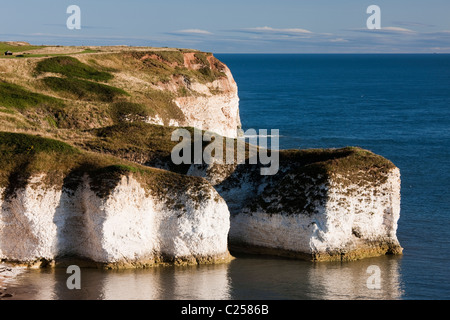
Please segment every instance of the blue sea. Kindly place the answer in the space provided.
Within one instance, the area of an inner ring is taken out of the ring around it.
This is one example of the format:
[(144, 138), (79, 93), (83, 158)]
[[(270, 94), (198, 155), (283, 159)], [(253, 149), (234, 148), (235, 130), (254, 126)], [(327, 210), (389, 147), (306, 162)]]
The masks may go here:
[[(148, 300), (199, 299), (282, 299), (450, 299), (450, 149), (450, 55), (323, 55), (216, 54), (231, 70), (239, 87), (241, 121), (244, 129), (280, 129), (280, 148), (335, 148), (347, 146), (361, 146), (389, 159), (402, 170), (401, 213), (397, 234), (404, 251), (403, 256), (386, 256), (350, 262), (329, 262), (321, 263), (245, 255), (237, 255), (229, 264), (154, 268), (143, 270), (106, 271), (91, 269), (82, 269), (81, 290), (68, 290), (66, 285), (67, 273), (60, 269), (27, 270), (8, 285), (8, 292), (14, 294), (12, 299), (144, 299)], [(367, 272), (372, 265), (380, 269), (380, 288), (373, 289), (366, 284), (372, 274)]]
[(280, 148), (331, 148), (349, 146), (357, 146), (368, 149), (389, 159), (401, 170), (402, 180), (401, 199), (401, 213), (397, 235), (405, 253), (398, 263), (398, 279), (401, 293), (398, 298), (411, 299), (450, 299), (450, 60), (450, 55), (380, 54), (355, 55), (351, 54), (336, 55), (330, 54), (285, 54), (281, 55), (267, 54), (215, 55), (229, 66), (239, 87), (241, 117), (244, 131), (249, 128), (280, 129)]

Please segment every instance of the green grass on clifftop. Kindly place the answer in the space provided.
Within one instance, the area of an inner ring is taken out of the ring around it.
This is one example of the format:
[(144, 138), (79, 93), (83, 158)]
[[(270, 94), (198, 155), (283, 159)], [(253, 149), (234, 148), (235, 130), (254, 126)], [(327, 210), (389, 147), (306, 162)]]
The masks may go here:
[(24, 110), (33, 107), (45, 106), (62, 107), (64, 103), (60, 100), (46, 95), (32, 92), (18, 85), (6, 82), (0, 80), (0, 105), (9, 108), (15, 108), (20, 110)]
[(1, 161), (6, 161), (5, 157), (20, 154), (34, 154), (40, 152), (56, 152), (66, 154), (74, 154), (78, 153), (78, 150), (66, 143), (57, 140), (26, 134), (4, 132), (0, 132), (0, 145), (3, 147), (0, 151), (2, 155)]
[(58, 73), (70, 78), (73, 77), (85, 79), (89, 80), (102, 81), (107, 81), (112, 79), (113, 75), (107, 72), (100, 71), (88, 65), (83, 63), (73, 57), (65, 56), (56, 57), (45, 59), (39, 62), (36, 67), (36, 73), (42, 73), (47, 72)]
[(170, 63), (175, 63), (179, 65), (183, 65), (184, 63), (184, 59), (183, 55), (180, 51), (176, 50), (177, 51), (156, 51), (151, 53), (154, 54), (164, 60)]
[(0, 53), (2, 54), (7, 51), (16, 52), (20, 52), (38, 49), (44, 48), (46, 46), (28, 45), (18, 45), (10, 44), (6, 42), (0, 42)]
[(54, 91), (66, 93), (80, 100), (100, 100), (104, 102), (113, 102), (118, 96), (127, 96), (130, 94), (119, 88), (85, 80), (70, 78), (47, 77), (43, 79), (45, 85)]
[(377, 181), (381, 182), (388, 172), (396, 166), (393, 163), (385, 158), (370, 151), (357, 147), (346, 147), (338, 149), (317, 149), (295, 150), (284, 150), (280, 152), (280, 165), (290, 165), (298, 171), (306, 174), (310, 171), (316, 174), (319, 170), (328, 176), (332, 176), (344, 184), (368, 182), (368, 183)]
[(142, 164), (147, 163), (154, 163), (158, 161), (167, 162), (173, 171), (180, 172), (174, 167), (170, 166), (170, 157), (171, 151), (177, 142), (171, 141), (171, 135), (174, 128), (137, 122), (133, 123), (124, 122), (117, 125), (92, 130), (93, 138), (85, 144), (85, 148), (94, 151), (113, 155)]

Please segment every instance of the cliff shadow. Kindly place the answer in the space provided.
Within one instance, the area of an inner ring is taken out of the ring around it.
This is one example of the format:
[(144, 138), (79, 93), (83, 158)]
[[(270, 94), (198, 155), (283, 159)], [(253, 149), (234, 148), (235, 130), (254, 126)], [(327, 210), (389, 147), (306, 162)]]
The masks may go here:
[(54, 220), (57, 229), (56, 236), (57, 256), (55, 260), (56, 264), (60, 266), (66, 266), (70, 264), (76, 264), (80, 266), (98, 267), (100, 265), (94, 261), (94, 255), (106, 256), (107, 253), (102, 244), (101, 203), (118, 184), (123, 174), (120, 167), (114, 166), (103, 168), (92, 167), (90, 164), (82, 164), (72, 170), (64, 177), (61, 196), (59, 204), (55, 211)]

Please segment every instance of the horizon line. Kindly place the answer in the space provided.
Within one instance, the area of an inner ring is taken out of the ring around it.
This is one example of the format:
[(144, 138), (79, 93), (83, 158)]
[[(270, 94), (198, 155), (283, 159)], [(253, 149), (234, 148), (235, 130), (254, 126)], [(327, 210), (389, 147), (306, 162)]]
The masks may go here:
[(281, 54), (279, 55), (286, 54), (318, 54), (316, 55), (324, 54), (322, 55), (329, 54), (341, 55), (352, 54), (369, 55), (378, 54), (383, 55), (381, 54), (390, 55), (409, 54), (414, 55), (412, 54), (421, 55), (449, 55), (450, 53), (450, 52), (328, 52), (330, 53), (324, 52), (314, 52), (310, 53), (300, 52), (215, 52), (211, 51), (215, 54)]

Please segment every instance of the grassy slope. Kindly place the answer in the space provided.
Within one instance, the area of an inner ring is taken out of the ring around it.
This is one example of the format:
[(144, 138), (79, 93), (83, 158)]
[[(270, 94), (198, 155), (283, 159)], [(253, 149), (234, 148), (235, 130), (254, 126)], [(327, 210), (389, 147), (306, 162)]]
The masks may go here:
[(20, 46), (9, 44), (4, 42), (0, 42), (0, 53), (3, 55), (5, 51), (10, 51), (14, 53), (17, 52), (22, 52), (27, 51), (44, 48), (46, 46), (27, 45)]
[(0, 105), (1, 105), (9, 109), (13, 109), (24, 110), (30, 108), (43, 106), (63, 107), (63, 101), (46, 95), (33, 92), (30, 91), (21, 86), (3, 81), (0, 81)]
[(48, 88), (57, 93), (67, 94), (71, 98), (78, 100), (98, 101), (107, 102), (107, 103), (115, 101), (118, 97), (130, 95), (122, 89), (106, 85), (100, 83), (73, 78), (46, 77), (42, 80)]
[[(17, 189), (25, 187), (30, 177), (42, 174), (46, 175), (43, 181), (46, 186), (62, 187), (68, 190), (75, 190), (81, 181), (83, 176), (87, 174), (91, 180), (91, 188), (101, 197), (106, 197), (117, 184), (123, 175), (132, 174), (147, 191), (165, 201), (169, 205), (175, 205), (178, 200), (168, 196), (167, 190), (177, 193), (186, 194), (188, 189), (193, 187), (200, 192), (209, 186), (202, 178), (191, 177), (157, 169), (142, 166), (113, 156), (83, 151), (68, 144), (57, 140), (19, 133), (0, 132), (0, 187), (5, 188), (1, 197), (6, 198), (13, 195)], [(197, 196), (192, 192), (193, 197)]]
[[(5, 59), (11, 59), (27, 57), (31, 58), (59, 56), (65, 56), (71, 54), (69, 53), (32, 53), (28, 52), (39, 49), (44, 49), (48, 46), (40, 45), (42, 46), (36, 45), (21, 45), (13, 44), (5, 42), (0, 42), (0, 58)], [(86, 49), (78, 53), (71, 53), (73, 54), (92, 53), (99, 52), (96, 50)], [(3, 52), (9, 51), (13, 52), (13, 56), (5, 56)], [(21, 53), (20, 55), (17, 53)]]
[[(12, 121), (21, 129), (45, 130), (49, 132), (57, 128), (74, 129), (87, 129), (118, 124), (131, 120), (141, 122), (158, 117), (167, 125), (172, 119), (182, 124), (185, 119), (184, 114), (174, 102), (175, 97), (197, 94), (184, 87), (175, 92), (154, 88), (159, 84), (168, 82), (180, 76), (187, 83), (195, 81), (205, 83), (224, 77), (223, 65), (208, 53), (195, 52), (196, 68), (186, 68), (183, 54), (192, 52), (188, 50), (127, 50), (120, 52), (85, 49), (83, 53), (98, 53), (85, 55), (78, 53), (71, 56), (64, 54), (54, 57), (38, 59), (15, 60), (9, 71), (0, 73), (0, 126), (10, 129)], [(12, 48), (18, 52), (46, 47), (36, 46), (18, 46), (0, 43), (3, 48)], [(132, 74), (136, 79), (129, 81), (126, 74)], [(34, 108), (33, 112), (26, 112), (29, 108)], [(19, 68), (20, 72), (16, 72), (15, 68)]]
[[(91, 55), (87, 58), (63, 57), (40, 59), (30, 64), (29, 80), (23, 78), (23, 85), (0, 79), (0, 131), (4, 127), (10, 130), (18, 129), (45, 133), (69, 141), (74, 145), (98, 153), (95, 157), (90, 153), (76, 153), (58, 152), (58, 165), (63, 176), (75, 166), (83, 167), (83, 163), (98, 169), (121, 164), (133, 172), (142, 172), (133, 167), (130, 161), (141, 164), (156, 165), (166, 164), (171, 171), (185, 173), (188, 167), (171, 165), (170, 152), (176, 143), (170, 140), (173, 128), (146, 124), (142, 121), (157, 114), (165, 118), (183, 118), (173, 101), (173, 93), (150, 88), (130, 87), (116, 79), (118, 72), (130, 71), (141, 79), (153, 83), (163, 82), (175, 76), (185, 77), (188, 81), (210, 81), (223, 76), (221, 64), (208, 53), (174, 50), (160, 51), (144, 50), (136, 51), (130, 50), (122, 52), (109, 52)], [(324, 177), (331, 175), (349, 176), (347, 182), (377, 180), (394, 165), (383, 158), (358, 148), (348, 148), (335, 150), (283, 150), (280, 155), (281, 166), (296, 164), (289, 170), (298, 176), (304, 173)], [(31, 169), (47, 163), (41, 159), (52, 157), (51, 153), (32, 150), (16, 154), (3, 152), (8, 145), (4, 134), (2, 138), (3, 166), (8, 169), (8, 163), (14, 164), (3, 177), (3, 184), (19, 164)], [(189, 69), (184, 66), (184, 56), (186, 52), (194, 55), (197, 69)], [(292, 190), (292, 181), (279, 182)], [(43, 166), (41, 171), (54, 169)]]
[(95, 68), (85, 64), (81, 62), (75, 58), (67, 56), (60, 56), (42, 60), (37, 63), (35, 70), (39, 74), (46, 72), (58, 73), (68, 77), (82, 78), (83, 79), (98, 81), (109, 81), (114, 77), (111, 73), (100, 71)]
[[(392, 162), (367, 150), (355, 147), (337, 149), (280, 150), (280, 167), (291, 167), (288, 172), (298, 174), (309, 174), (313, 176), (322, 173), (324, 177), (333, 175), (347, 177), (348, 180), (342, 180), (343, 183), (357, 183), (361, 181), (370, 182), (377, 181), (395, 166)], [(141, 123), (126, 123), (89, 131), (91, 136), (85, 143), (83, 147), (90, 150), (113, 155), (140, 163), (151, 163), (157, 160), (164, 160), (173, 171), (186, 169), (182, 167), (170, 166), (170, 159), (171, 151), (178, 141), (171, 141), (171, 135), (174, 128)], [(187, 128), (193, 137), (193, 128)], [(203, 148), (210, 143), (204, 141)], [(248, 159), (248, 145), (245, 152)], [(238, 148), (234, 147), (235, 154)]]

